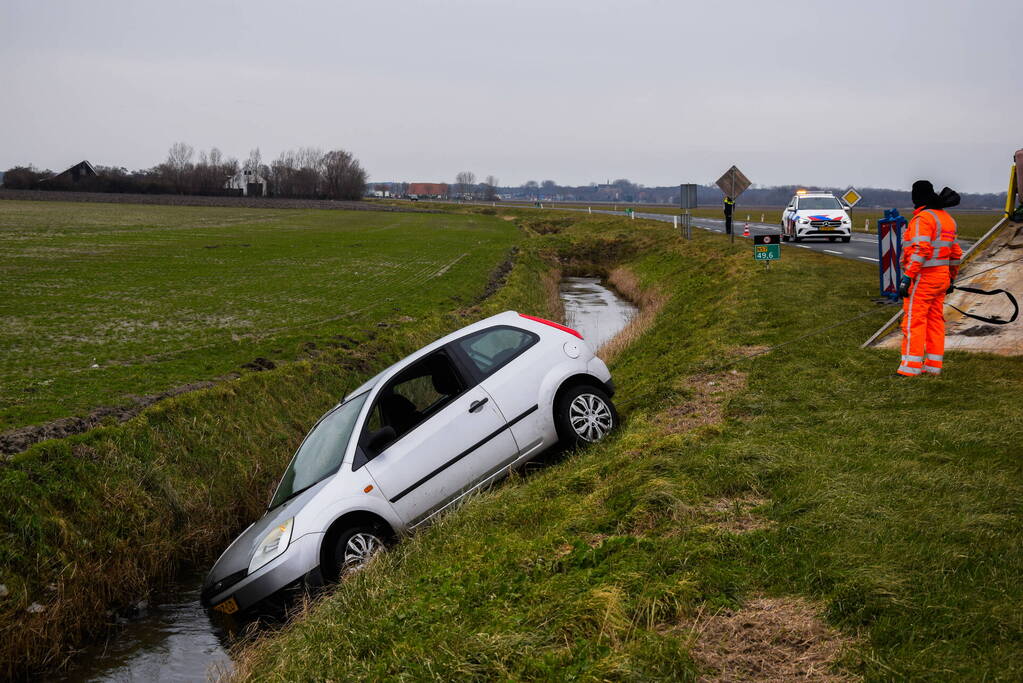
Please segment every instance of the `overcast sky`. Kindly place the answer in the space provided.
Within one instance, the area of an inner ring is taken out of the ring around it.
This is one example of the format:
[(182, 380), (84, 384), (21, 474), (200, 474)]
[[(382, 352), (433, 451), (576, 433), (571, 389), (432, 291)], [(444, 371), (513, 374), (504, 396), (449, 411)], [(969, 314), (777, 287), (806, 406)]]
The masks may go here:
[(1023, 146), (1023, 4), (1020, 0), (746, 1), (721, 2), (557, 0), (379, 2), (303, 1), (0, 0), (0, 169), (22, 164), (61, 169), (80, 160), (139, 169), (160, 163), (175, 140), (241, 158), (258, 145), (266, 162), (286, 149), (307, 146), (348, 149), (360, 159), (373, 180), (451, 181), (461, 169), (498, 177), (503, 185), (548, 179), (571, 185), (624, 177), (649, 186), (713, 181), (734, 162), (758, 185), (798, 183), (906, 188), (918, 176), (965, 191), (1004, 191), (1012, 152)]

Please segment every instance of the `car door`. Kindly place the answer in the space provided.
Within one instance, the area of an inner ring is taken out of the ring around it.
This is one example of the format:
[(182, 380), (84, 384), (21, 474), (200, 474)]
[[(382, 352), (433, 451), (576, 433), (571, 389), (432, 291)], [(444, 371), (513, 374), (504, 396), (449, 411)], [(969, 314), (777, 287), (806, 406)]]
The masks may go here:
[(429, 355), (398, 374), (380, 390), (369, 416), (361, 448), (366, 449), (373, 433), (388, 427), (396, 430), (396, 439), (375, 455), (367, 452), (365, 464), (379, 489), (406, 524), (415, 525), (480, 482), (493, 469), (494, 464), (514, 458), (518, 448), (503, 416), (491, 396), (469, 376), (462, 372), (445, 351), (441, 350)]
[(549, 411), (546, 406), (542, 412), (539, 405), (539, 391), (547, 374), (551, 368), (551, 363), (545, 360), (539, 336), (529, 331), (510, 326), (501, 325), (474, 333), (456, 341), (452, 345), (472, 366), (480, 380), (481, 385), (496, 401), (508, 422), (518, 445), (520, 455), (539, 450), (549, 444), (544, 443), (545, 426), (550, 423)]

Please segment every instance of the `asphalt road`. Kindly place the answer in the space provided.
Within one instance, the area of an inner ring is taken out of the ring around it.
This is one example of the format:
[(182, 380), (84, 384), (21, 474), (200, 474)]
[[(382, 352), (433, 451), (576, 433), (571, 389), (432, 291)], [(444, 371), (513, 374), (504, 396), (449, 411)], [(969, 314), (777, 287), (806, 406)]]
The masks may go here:
[[(807, 238), (801, 243), (789, 242), (782, 243), (782, 250), (798, 248), (815, 251), (833, 256), (872, 263), (878, 263), (878, 247), (876, 234), (860, 233), (853, 232), (850, 243), (846, 243), (818, 237)], [(692, 223), (695, 227), (724, 234), (724, 219), (692, 217)], [(749, 226), (751, 235), (762, 234), (780, 234), (780, 225), (750, 222)], [(636, 211), (635, 217), (672, 223), (675, 218), (671, 215)], [(747, 239), (742, 237), (745, 221), (733, 221), (733, 229), (736, 241)], [(601, 209), (593, 209), (593, 213), (598, 213), (624, 216), (626, 212)], [(960, 243), (965, 252), (972, 243), (960, 239)], [(557, 210), (588, 211), (588, 209), (567, 209), (560, 206)]]
[[(878, 246), (876, 234), (853, 232), (850, 243), (845, 243), (821, 237), (806, 238), (802, 243), (782, 242), (782, 250), (799, 248), (814, 251), (832, 256), (878, 264)], [(692, 226), (699, 228), (724, 234), (724, 219), (692, 217)], [(750, 234), (780, 234), (781, 230), (780, 225), (749, 222)], [(636, 211), (635, 217), (673, 223), (674, 215)], [(736, 241), (747, 239), (742, 237), (745, 221), (733, 221), (733, 229)], [(592, 213), (626, 216), (626, 212), (603, 209), (592, 208)], [(579, 208), (557, 207), (548, 210), (587, 212), (591, 208)], [(536, 208), (529, 205), (510, 203), (506, 205), (518, 208)], [(973, 242), (958, 240), (965, 252)]]

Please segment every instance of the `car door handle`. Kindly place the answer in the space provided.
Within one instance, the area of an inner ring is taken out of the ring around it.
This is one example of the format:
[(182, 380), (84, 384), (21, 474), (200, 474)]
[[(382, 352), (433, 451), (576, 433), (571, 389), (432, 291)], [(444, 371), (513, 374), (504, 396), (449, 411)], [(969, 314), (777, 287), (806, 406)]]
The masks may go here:
[(474, 413), (478, 411), (488, 402), (489, 398), (484, 398), (473, 402), (469, 405), (469, 413)]

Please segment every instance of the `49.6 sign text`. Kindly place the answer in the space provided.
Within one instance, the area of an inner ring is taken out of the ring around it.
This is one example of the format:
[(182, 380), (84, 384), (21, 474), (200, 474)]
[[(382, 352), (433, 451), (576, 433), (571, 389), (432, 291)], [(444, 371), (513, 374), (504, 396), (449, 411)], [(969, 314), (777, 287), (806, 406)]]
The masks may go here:
[(754, 235), (754, 256), (755, 260), (762, 261), (776, 260), (780, 259), (781, 253), (781, 235)]

